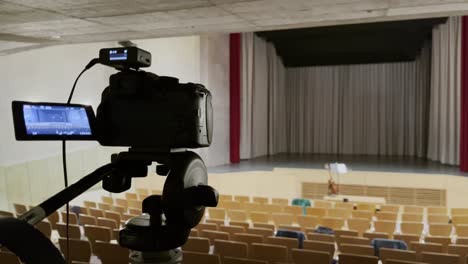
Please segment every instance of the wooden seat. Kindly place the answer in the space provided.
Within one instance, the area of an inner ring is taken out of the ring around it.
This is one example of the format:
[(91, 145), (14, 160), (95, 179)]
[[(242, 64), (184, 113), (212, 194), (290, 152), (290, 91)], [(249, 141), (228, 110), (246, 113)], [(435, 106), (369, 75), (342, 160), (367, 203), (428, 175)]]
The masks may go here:
[(452, 223), (456, 225), (467, 224), (468, 224), (468, 215), (452, 215)]
[(334, 256), (335, 252), (335, 243), (317, 241), (307, 240), (305, 240), (303, 244), (303, 248), (309, 250), (319, 251), (326, 252), (331, 256)]
[(228, 217), (230, 221), (247, 221), (248, 217), (247, 216), (247, 212), (243, 210), (228, 210), (227, 213), (227, 217)]
[(149, 195), (150, 193), (148, 189), (144, 188), (136, 188), (136, 193), (138, 194), (142, 194)]
[(404, 206), (403, 209), (404, 213), (421, 214), (425, 213), (424, 212), (424, 207), (418, 206)]
[(67, 248), (67, 240), (63, 238), (59, 238), (59, 244), (61, 252), (66, 256), (64, 257), (72, 261), (89, 262), (91, 258), (91, 247), (89, 241), (76, 239), (69, 239), (69, 245), (68, 245), (71, 253), (72, 254), (68, 255)]
[(112, 240), (112, 231), (111, 229), (107, 227), (95, 226), (85, 226), (84, 229), (84, 233), (85, 235), (88, 239), (90, 241), (93, 252), (95, 254), (94, 249), (95, 251), (95, 249), (94, 245), (96, 241), (100, 241), (109, 242)]
[(97, 221), (96, 217), (88, 215), (85, 215), (81, 214), (78, 219), (79, 225), (83, 225), (81, 226), (88, 225), (97, 225)]
[[(69, 212), (68, 218), (69, 224), (71, 224), (76, 225), (77, 223), (77, 215), (74, 213), (73, 212)], [(61, 212), (62, 222), (62, 223), (66, 223), (66, 220), (67, 216), (66, 212)]]
[(117, 229), (119, 227), (120, 223), (120, 221), (118, 224), (116, 220), (102, 217), (98, 217), (97, 220), (97, 224), (98, 226), (109, 227), (111, 229)]
[(263, 237), (265, 240), (268, 237), (273, 235), (273, 231), (269, 229), (263, 228), (247, 228), (246, 231), (246, 233), (255, 235), (259, 235)]
[(127, 201), (128, 207), (129, 208), (135, 208), (139, 209), (142, 208), (142, 204), (141, 201), (135, 199), (135, 200), (128, 199)]
[(248, 196), (239, 195), (235, 195), (234, 197), (234, 201), (241, 202), (241, 203), (245, 203), (250, 202), (250, 197)]
[(301, 215), (297, 216), (297, 222), (298, 224), (302, 229), (304, 231), (308, 228), (316, 228), (319, 222), (319, 218), (316, 216), (304, 215)]
[(401, 232), (404, 234), (413, 234), (420, 235), (422, 232), (424, 228), (424, 224), (419, 222), (402, 222), (400, 225)]
[(98, 217), (104, 217), (104, 211), (100, 209), (90, 208), (88, 208), (89, 215), (93, 216), (97, 218)]
[(466, 264), (466, 260), (468, 255), (468, 245), (462, 245), (450, 244), (448, 247), (448, 254), (460, 255), (459, 256), (459, 264)]
[(224, 225), (225, 224), (225, 220), (213, 219), (207, 219), (206, 221), (205, 219), (205, 224), (214, 224), (218, 226), (218, 230), (220, 225)]
[(4, 252), (0, 251), (0, 263), (5, 264), (21, 264), (21, 262), (19, 258), (14, 254), (10, 252)]
[[(69, 225), (68, 228), (68, 234), (69, 238), (78, 239), (82, 238), (81, 237), (81, 233), (80, 229), (78, 225)], [(57, 226), (57, 230), (60, 236), (65, 238), (66, 236), (66, 224), (58, 223)]]
[(334, 207), (333, 206), (333, 202), (329, 201), (319, 200), (314, 200), (313, 202), (313, 206), (316, 208), (326, 208), (326, 209)]
[(128, 192), (126, 193), (125, 194), (125, 198), (128, 200), (138, 200), (138, 198), (137, 193)]
[(120, 207), (128, 208), (128, 203), (126, 199), (118, 198), (116, 198), (115, 201), (115, 205), (122, 206)]
[(244, 221), (231, 221), (230, 220), (229, 225), (234, 226), (241, 226), (245, 228), (247, 228), (251, 225), (248, 222)]
[(239, 203), (241, 202), (233, 201), (223, 201), (223, 208), (224, 208), (228, 210), (245, 210), (247, 209), (243, 208), (244, 204)]
[(413, 261), (397, 260), (393, 259), (389, 259), (386, 261), (387, 262), (382, 264), (428, 264), (426, 263)]
[(270, 218), (269, 214), (265, 212), (260, 212), (256, 211), (258, 212), (250, 212), (250, 218), (252, 222), (261, 223), (268, 223)]
[(268, 204), (269, 202), (269, 198), (265, 197), (252, 197), (252, 201), (255, 203), (264, 204)]
[(284, 225), (280, 225), (276, 228), (278, 228), (278, 230), (287, 230), (301, 232), (302, 230), (302, 228), (298, 226)]
[(452, 216), (457, 215), (468, 215), (468, 208), (452, 208), (451, 210), (451, 214)]
[(437, 243), (442, 245), (442, 253), (447, 253), (448, 251), (448, 245), (451, 244), (451, 239), (450, 237), (438, 236), (428, 236), (424, 238), (425, 242), (432, 243)]
[(335, 243), (335, 237), (336, 236), (327, 234), (313, 233), (307, 233), (307, 240), (317, 241), (326, 242)]
[(423, 214), (417, 214), (407, 213), (403, 213), (401, 216), (401, 220), (403, 221), (410, 222), (423, 222)]
[(455, 228), (455, 233), (458, 235), (456, 236), (463, 237), (468, 237), (468, 225), (463, 225), (464, 224), (460, 225), (456, 225)]
[(377, 264), (378, 262), (378, 258), (374, 256), (366, 256), (364, 255), (352, 254), (343, 253), (339, 255), (339, 263), (342, 264)]
[(458, 264), (459, 262), (459, 255), (449, 254), (438, 253), (426, 252), (422, 252), (422, 261), (426, 263), (433, 264)]
[(370, 203), (357, 203), (356, 206), (356, 210), (362, 211), (366, 211), (375, 212), (376, 208), (376, 204)]
[(327, 212), (327, 210), (328, 209), (324, 208), (306, 207), (306, 215), (310, 216), (314, 216), (319, 218), (319, 219), (326, 216)]
[(247, 243), (247, 244), (249, 248), (249, 255), (250, 257), (252, 253), (251, 246), (254, 243), (263, 243), (264, 239), (263, 237), (259, 235), (255, 235), (243, 233), (239, 234), (235, 234), (233, 238), (231, 239), (234, 241)]
[(429, 234), (433, 236), (450, 236), (452, 232), (452, 225), (448, 224), (429, 224)]
[(278, 226), (279, 225), (292, 225), (294, 221), (295, 218), (293, 214), (279, 213), (272, 213), (271, 218), (274, 224)]
[(255, 260), (243, 258), (236, 258), (228, 257), (224, 257), (223, 262), (223, 264), (268, 264), (268, 262), (266, 261)]
[(272, 198), (271, 200), (271, 204), (287, 205), (289, 204), (289, 200), (285, 198)]
[(254, 228), (258, 228), (271, 229), (269, 230), (275, 231), (275, 226), (274, 224), (262, 223), (254, 223), (252, 224)]
[(85, 207), (90, 208), (97, 208), (97, 203), (93, 201), (84, 201), (83, 204)]
[(359, 245), (370, 246), (371, 242), (368, 238), (353, 236), (340, 236), (337, 240), (338, 247), (340, 248), (341, 243), (342, 244)]
[(277, 213), (283, 213), (284, 211), (284, 206), (275, 204), (259, 204), (261, 205), (260, 210), (266, 212), (270, 214)]
[(99, 258), (101, 260), (102, 264), (128, 264), (129, 262), (129, 250), (125, 248), (119, 246), (119, 245), (106, 242), (98, 241), (95, 242), (95, 247), (94, 251), (95, 253)]
[(409, 247), (411, 243), (412, 242), (419, 242), (420, 240), (421, 235), (407, 234), (395, 234), (394, 237), (395, 241), (396, 240), (404, 241)]
[(246, 232), (246, 228), (239, 226), (234, 226), (228, 225), (230, 226), (220, 225), (219, 227), (219, 231), (224, 232), (226, 232), (230, 234), (230, 237), (237, 233), (244, 233)]
[(233, 195), (220, 194), (219, 197), (219, 201), (232, 201), (233, 199)]
[(328, 217), (324, 217), (319, 220), (319, 225), (333, 229), (339, 230), (340, 229), (344, 226), (345, 222), (344, 218)]
[(369, 239), (371, 242), (374, 239), (378, 238), (381, 239), (390, 239), (390, 234), (381, 232), (377, 232), (369, 233), (371, 232), (367, 232), (363, 234), (363, 237), (365, 237)]
[(52, 229), (55, 230), (57, 229), (56, 224), (60, 222), (60, 216), (58, 211), (54, 211), (54, 212), (50, 214), (47, 218), (47, 219), (51, 225)]
[(42, 221), (35, 225), (35, 228), (39, 230), (43, 235), (50, 239), (52, 232), (52, 227), (50, 223), (46, 221)]
[(351, 218), (347, 220), (348, 228), (352, 230), (355, 230), (361, 235), (368, 231), (370, 229), (371, 225), (371, 223), (369, 219), (363, 218)]
[(114, 201), (112, 197), (106, 196), (101, 196), (102, 203), (109, 204), (109, 205), (113, 205), (114, 203)]
[(298, 242), (299, 241), (295, 238), (277, 237), (269, 236), (271, 237), (267, 237), (265, 241), (266, 244), (274, 245), (285, 246), (288, 250), (288, 262), (292, 262), (292, 249), (296, 249), (299, 248)]
[(377, 232), (388, 233), (391, 237), (395, 231), (396, 223), (395, 221), (388, 221), (380, 220), (374, 222), (374, 226), (375, 232)]
[(344, 218), (348, 218), (350, 215), (351, 214), (350, 211), (343, 209), (335, 208), (331, 208), (327, 210), (327, 217)]
[(298, 216), (298, 215), (302, 215), (303, 213), (303, 207), (299, 206), (284, 206), (284, 213), (287, 213), (292, 214)]
[(105, 211), (107, 210), (111, 210), (112, 206), (112, 204), (102, 203), (98, 203), (98, 208)]
[(371, 220), (375, 213), (372, 211), (352, 211), (351, 215), (353, 219), (354, 218), (359, 218), (364, 219)]
[(386, 264), (386, 260), (391, 259), (397, 260), (412, 261), (417, 261), (417, 255), (415, 251), (406, 250), (402, 250), (386, 248), (380, 248), (379, 251), (380, 258), (383, 264)]
[(421, 257), (421, 253), (423, 252), (427, 252), (442, 253), (443, 248), (441, 244), (431, 243), (427, 243), (411, 242), (410, 247), (410, 249), (416, 252), (418, 259), (422, 258)]
[(287, 262), (287, 247), (283, 246), (273, 245), (261, 244), (257, 243), (253, 243), (251, 246), (252, 250), (252, 258), (255, 259), (268, 261), (269, 263), (286, 262)]
[(200, 237), (204, 237), (209, 239), (211, 245), (215, 244), (214, 243), (214, 240), (218, 239), (219, 240), (230, 240), (230, 234), (226, 232), (215, 231), (209, 230), (201, 230), (199, 234)]
[(135, 208), (129, 207), (128, 209), (128, 213), (131, 214), (136, 215), (140, 215), (142, 214), (142, 210), (139, 208)]
[(208, 214), (209, 215), (209, 219), (217, 219), (224, 220), (226, 217), (226, 210), (222, 208), (207, 208)]
[(197, 225), (194, 229), (196, 229), (200, 231), (207, 230), (218, 231), (219, 229), (218, 225), (217, 224), (207, 223), (205, 224), (201, 223)]
[(182, 250), (185, 251), (197, 252), (204, 253), (209, 253), (210, 249), (210, 242), (208, 238), (202, 237), (189, 237), (186, 243), (182, 246)]
[(340, 247), (340, 252), (342, 253), (349, 254), (353, 254), (369, 256), (374, 256), (374, 249), (372, 246), (368, 245), (366, 247), (366, 245), (346, 244), (341, 244)]
[(436, 207), (432, 206), (434, 207), (427, 207), (427, 214), (430, 215), (434, 214), (437, 215), (446, 215), (447, 213), (447, 207), (435, 206)]
[(397, 213), (385, 212), (380, 212), (376, 214), (376, 216), (378, 220), (395, 221), (397, 220), (398, 215)]
[(339, 209), (343, 209), (349, 211), (350, 213), (353, 209), (354, 211), (354, 205), (352, 203), (344, 202), (336, 202), (335, 204), (335, 208)]
[(243, 258), (247, 258), (248, 256), (248, 244), (244, 242), (229, 241), (221, 240), (215, 240), (214, 245), (214, 253), (220, 255), (221, 258), (228, 257)]
[(444, 224), (448, 224), (450, 220), (449, 216), (445, 214), (429, 214), (427, 217), (427, 222), (430, 224), (438, 224), (436, 223)]
[(308, 250), (304, 249), (292, 249), (291, 254), (291, 258), (295, 264), (308, 264), (312, 263), (321, 264), (329, 264), (331, 261), (332, 257), (329, 253), (321, 251)]
[(342, 236), (358, 237), (359, 235), (359, 233), (357, 231), (353, 230), (334, 230), (335, 239), (338, 241), (338, 238)]
[(117, 227), (115, 228), (119, 228), (121, 221), (121, 214), (116, 212), (109, 211), (105, 211), (104, 214), (104, 218), (112, 219), (113, 220), (117, 223)]
[(400, 210), (400, 205), (391, 205), (387, 204), (389, 205), (381, 205), (380, 208), (380, 212), (394, 213), (398, 213)]

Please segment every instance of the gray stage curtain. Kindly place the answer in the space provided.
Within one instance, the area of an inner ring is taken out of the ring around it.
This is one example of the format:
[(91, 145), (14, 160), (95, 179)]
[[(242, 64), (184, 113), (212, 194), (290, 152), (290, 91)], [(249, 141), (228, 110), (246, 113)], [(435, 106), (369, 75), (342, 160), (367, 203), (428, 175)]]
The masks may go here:
[(432, 48), (432, 71), (429, 130), (428, 150), (427, 155), (428, 158), (443, 163), (455, 165), (459, 163), (460, 100), (460, 94), (461, 90), (460, 77), (461, 33), (461, 17), (453, 17), (448, 19), (447, 23), (436, 27), (433, 31)]
[(286, 151), (286, 128), (285, 124), (286, 120), (285, 81), (285, 69), (281, 60), (277, 55), (273, 45), (256, 36), (252, 33), (244, 33), (242, 36), (242, 77), (241, 100), (241, 142), (240, 151), (241, 159), (246, 159)]

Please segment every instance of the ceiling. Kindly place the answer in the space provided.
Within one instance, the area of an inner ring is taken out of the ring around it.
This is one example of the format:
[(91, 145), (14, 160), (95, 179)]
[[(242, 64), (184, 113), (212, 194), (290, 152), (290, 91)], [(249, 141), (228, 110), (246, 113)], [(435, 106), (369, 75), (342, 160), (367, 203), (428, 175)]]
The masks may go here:
[(59, 44), (122, 40), (198, 34), (217, 32), (239, 32), (268, 30), (370, 22), (459, 15), (468, 13), (468, 0), (93, 0), (0, 0), (0, 55), (45, 46)]
[(284, 64), (288, 67), (298, 67), (322, 65), (339, 65), (407, 61), (411, 61), (416, 59), (427, 40), (431, 39), (433, 26), (446, 22), (446, 18), (434, 18), (428, 19), (396, 21), (320, 27), (258, 32), (259, 36), (274, 44), (278, 55), (282, 58)]

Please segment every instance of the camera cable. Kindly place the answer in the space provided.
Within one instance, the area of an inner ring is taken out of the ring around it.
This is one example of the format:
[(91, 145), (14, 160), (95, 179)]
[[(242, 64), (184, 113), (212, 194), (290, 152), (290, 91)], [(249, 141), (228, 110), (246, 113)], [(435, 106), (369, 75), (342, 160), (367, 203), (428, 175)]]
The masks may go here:
[[(67, 102), (67, 104), (70, 104), (78, 81), (83, 74), (88, 70), (98, 63), (99, 63), (99, 59), (95, 58), (93, 59), (92, 59), (80, 73), (75, 80), (69, 95)], [(66, 226), (66, 250), (67, 254), (65, 255), (66, 261), (66, 263), (70, 263), (70, 256), (69, 233), (69, 211), (70, 213), (69, 203), (67, 203), (66, 206), (66, 222), (65, 220)], [(66, 189), (68, 186), (67, 162), (66, 157), (66, 140), (62, 140), (62, 160), (64, 179), (64, 183)]]

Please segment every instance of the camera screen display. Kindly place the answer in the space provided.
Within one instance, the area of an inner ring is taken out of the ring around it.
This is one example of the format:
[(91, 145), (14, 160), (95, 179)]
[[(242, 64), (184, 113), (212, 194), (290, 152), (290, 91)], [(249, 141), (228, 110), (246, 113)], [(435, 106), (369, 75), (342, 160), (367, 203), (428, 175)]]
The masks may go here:
[(91, 106), (73, 104), (47, 103), (38, 103), (14, 101), (12, 105), (15, 128), (15, 135), (18, 140), (94, 140), (94, 127), (95, 117)]
[(23, 107), (23, 115), (25, 122), (26, 134), (31, 135), (91, 135), (91, 128), (85, 108), (81, 107), (68, 107), (44, 105), (29, 105), (25, 104)]
[(109, 60), (112, 61), (124, 61), (128, 59), (128, 53), (127, 49), (125, 49), (120, 51), (118, 50), (109, 50)]

